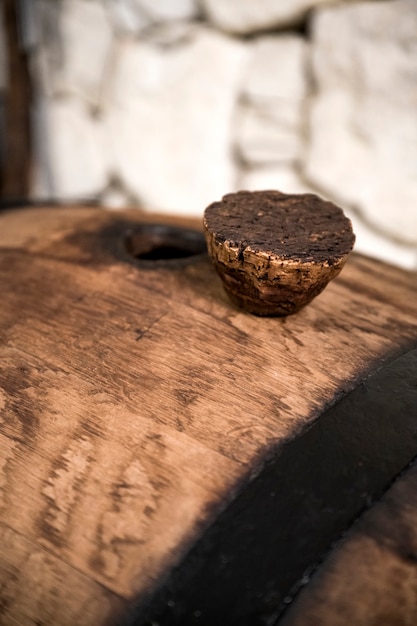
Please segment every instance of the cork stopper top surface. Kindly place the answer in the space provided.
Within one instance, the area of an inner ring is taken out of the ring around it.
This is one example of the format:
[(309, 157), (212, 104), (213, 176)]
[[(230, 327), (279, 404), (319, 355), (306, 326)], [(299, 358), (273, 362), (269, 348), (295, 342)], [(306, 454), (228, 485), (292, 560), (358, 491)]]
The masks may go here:
[(276, 256), (280, 258), (304, 262), (331, 263), (346, 255), (352, 250), (355, 239), (350, 221), (339, 207), (312, 194), (285, 194), (274, 190), (269, 191), (242, 191), (225, 195), (221, 201), (212, 203), (205, 211), (204, 222), (216, 244), (224, 244), (244, 250), (250, 246), (251, 252)]

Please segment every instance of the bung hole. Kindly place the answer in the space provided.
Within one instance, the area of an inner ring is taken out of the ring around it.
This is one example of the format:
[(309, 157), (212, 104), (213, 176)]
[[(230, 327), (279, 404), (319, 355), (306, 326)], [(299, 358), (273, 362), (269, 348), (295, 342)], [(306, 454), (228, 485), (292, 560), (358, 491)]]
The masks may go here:
[(206, 253), (206, 246), (204, 235), (199, 231), (172, 226), (156, 224), (143, 224), (126, 234), (125, 243), (126, 249), (129, 254), (137, 260), (145, 264), (155, 262), (164, 264), (186, 259)]

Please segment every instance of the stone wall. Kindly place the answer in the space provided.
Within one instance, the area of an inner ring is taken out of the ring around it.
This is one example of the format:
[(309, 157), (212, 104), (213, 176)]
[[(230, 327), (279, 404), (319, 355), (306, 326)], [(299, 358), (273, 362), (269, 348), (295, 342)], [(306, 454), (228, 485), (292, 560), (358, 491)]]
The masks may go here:
[(133, 205), (164, 212), (200, 216), (206, 205), (231, 190), (273, 188), (288, 192), (314, 191), (341, 204), (354, 222), (358, 250), (409, 268), (417, 268), (417, 13), (415, 0), (342, 1), (337, 4), (316, 0), (32, 0), (32, 70), (36, 85), (34, 120), (36, 146), (33, 197), (77, 200), (92, 197), (110, 207)]

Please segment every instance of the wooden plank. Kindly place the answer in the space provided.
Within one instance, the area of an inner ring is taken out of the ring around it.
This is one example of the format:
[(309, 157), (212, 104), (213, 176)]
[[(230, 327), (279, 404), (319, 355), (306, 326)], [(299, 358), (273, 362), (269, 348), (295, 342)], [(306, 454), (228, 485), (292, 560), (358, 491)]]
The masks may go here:
[[(41, 623), (45, 626), (72, 626), (77, 623), (87, 626), (94, 626), (99, 623), (106, 624), (116, 623), (125, 610), (125, 604), (121, 599), (79, 572), (59, 558), (23, 537), (4, 524), (0, 524), (0, 535), (1, 555), (0, 568), (1, 590), (1, 624), (8, 626), (30, 625), (35, 626)], [(2, 447), (8, 444), (1, 437)]]
[(3, 498), (0, 521), (15, 533), (70, 566), (94, 583), (131, 602), (151, 595), (215, 519), (285, 442), (293, 439), (335, 401), (353, 389), (362, 378), (415, 343), (417, 335), (417, 305), (415, 276), (354, 256), (341, 275), (317, 300), (293, 318), (260, 320), (235, 309), (227, 299), (207, 257), (197, 257), (185, 263), (139, 265), (126, 251), (124, 238), (139, 222), (167, 220), (129, 212), (112, 213), (93, 209), (42, 209), (4, 213), (0, 218), (0, 358), (1, 444), (7, 459), (0, 474)]
[(283, 626), (367, 626), (371, 624), (392, 624), (396, 626), (410, 626), (417, 623), (417, 467), (415, 463), (404, 475), (400, 477), (379, 502), (356, 523), (352, 530), (332, 552), (291, 606), (287, 614), (279, 623)]

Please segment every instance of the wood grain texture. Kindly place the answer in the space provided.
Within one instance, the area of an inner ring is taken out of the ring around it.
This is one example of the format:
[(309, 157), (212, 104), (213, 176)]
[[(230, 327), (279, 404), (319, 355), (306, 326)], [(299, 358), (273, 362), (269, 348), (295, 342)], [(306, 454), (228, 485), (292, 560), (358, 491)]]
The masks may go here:
[(58, 623), (63, 626), (72, 626), (76, 624), (115, 624), (125, 609), (125, 604), (120, 598), (78, 571), (74, 568), (41, 547), (23, 537), (4, 524), (0, 524), (0, 539), (1, 551), (0, 574), (1, 578), (0, 623), (4, 625), (37, 624), (52, 626)]
[(417, 467), (415, 463), (389, 490), (377, 505), (362, 517), (343, 541), (336, 547), (293, 604), (279, 625), (285, 626), (346, 626), (352, 624), (356, 626), (414, 626), (417, 621)]
[[(352, 389), (362, 377), (417, 341), (417, 304), (415, 276), (355, 255), (324, 293), (296, 316), (284, 319), (257, 319), (232, 307), (207, 257), (197, 257), (186, 264), (143, 268), (131, 259), (124, 247), (125, 233), (140, 221), (161, 219), (134, 212), (114, 213), (88, 208), (44, 209), (11, 212), (0, 215), (0, 523), (22, 552), (22, 559), (39, 558), (42, 563), (42, 587), (47, 594), (58, 585), (62, 602), (54, 603), (47, 621), (38, 605), (19, 613), (29, 585), (40, 585), (39, 569), (27, 567), (27, 586), (13, 584), (17, 550), (1, 548), (1, 581), (9, 591), (5, 624), (65, 623), (69, 605), (75, 616), (80, 609), (77, 585), (91, 601), (91, 614), (85, 613), (83, 624), (100, 624), (135, 597), (150, 595), (219, 514), (284, 441), (293, 438), (339, 397)], [(56, 568), (71, 572), (73, 582), (60, 586)], [(96, 599), (105, 596), (108, 610)]]

